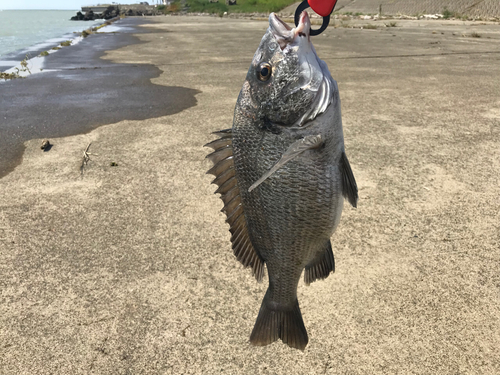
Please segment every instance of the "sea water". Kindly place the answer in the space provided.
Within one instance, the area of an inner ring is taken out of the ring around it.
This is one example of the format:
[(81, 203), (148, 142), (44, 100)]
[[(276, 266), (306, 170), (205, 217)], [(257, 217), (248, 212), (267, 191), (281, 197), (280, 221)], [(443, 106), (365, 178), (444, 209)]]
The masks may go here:
[(15, 52), (19, 54), (20, 52), (28, 54), (32, 51), (37, 51), (44, 47), (56, 46), (59, 42), (77, 37), (79, 32), (102, 23), (104, 20), (90, 21), (71, 21), (70, 18), (76, 15), (77, 10), (0, 10), (0, 60), (5, 60), (6, 56)]

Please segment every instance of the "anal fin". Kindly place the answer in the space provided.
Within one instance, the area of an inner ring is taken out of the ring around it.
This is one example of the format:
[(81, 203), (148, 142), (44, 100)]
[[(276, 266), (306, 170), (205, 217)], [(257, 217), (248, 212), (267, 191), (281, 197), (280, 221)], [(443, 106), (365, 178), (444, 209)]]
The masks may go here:
[(351, 168), (345, 152), (342, 152), (339, 165), (342, 179), (342, 191), (344, 198), (348, 199), (349, 203), (354, 207), (357, 207), (358, 195), (358, 190), (356, 182)]
[(323, 254), (305, 267), (304, 280), (305, 284), (308, 285), (316, 280), (320, 279), (324, 279), (328, 277), (330, 273), (335, 271), (335, 262), (330, 240), (327, 241), (324, 246), (324, 250)]

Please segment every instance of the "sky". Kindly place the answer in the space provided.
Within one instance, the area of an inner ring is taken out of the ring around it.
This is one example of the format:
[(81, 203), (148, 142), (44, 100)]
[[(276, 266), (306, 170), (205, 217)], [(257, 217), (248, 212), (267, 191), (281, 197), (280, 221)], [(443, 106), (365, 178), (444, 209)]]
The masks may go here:
[[(93, 4), (92, 1), (84, 0), (0, 0), (0, 9), (61, 9), (76, 10), (80, 10), (82, 6), (87, 5)], [(100, 1), (96, 1), (97, 4)]]
[(108, 1), (104, 0), (98, 0), (94, 1), (90, 0), (0, 0), (0, 10), (3, 9), (57, 9), (76, 10), (80, 10), (82, 6), (93, 5), (100, 3), (109, 3), (113, 2), (126, 4), (137, 3), (141, 1), (147, 1), (151, 4), (155, 4), (155, 1), (141, 0), (122, 1), (118, 0), (112, 0)]

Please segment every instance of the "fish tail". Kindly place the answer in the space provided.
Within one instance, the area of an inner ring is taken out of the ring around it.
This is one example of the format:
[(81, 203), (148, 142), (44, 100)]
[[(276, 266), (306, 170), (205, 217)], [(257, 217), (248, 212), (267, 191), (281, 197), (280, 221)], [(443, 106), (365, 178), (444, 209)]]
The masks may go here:
[(250, 337), (251, 344), (258, 346), (264, 346), (270, 344), (278, 339), (278, 338), (291, 347), (304, 350), (308, 342), (308, 336), (303, 321), (297, 298), (292, 308), (285, 308), (274, 303), (269, 296), (269, 288), (263, 300), (254, 328)]

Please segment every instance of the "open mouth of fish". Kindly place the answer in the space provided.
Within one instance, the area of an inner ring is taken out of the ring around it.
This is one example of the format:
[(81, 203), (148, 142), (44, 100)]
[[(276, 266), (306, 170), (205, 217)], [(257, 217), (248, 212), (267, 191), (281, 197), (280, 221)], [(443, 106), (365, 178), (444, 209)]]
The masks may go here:
[(289, 44), (297, 41), (297, 38), (307, 38), (307, 42), (310, 43), (310, 32), (311, 24), (310, 19), (307, 12), (303, 11), (300, 16), (299, 20), (299, 24), (297, 27), (293, 28), (279, 18), (275, 13), (271, 13), (269, 19), (271, 28), (275, 37), (277, 40), (282, 50)]

